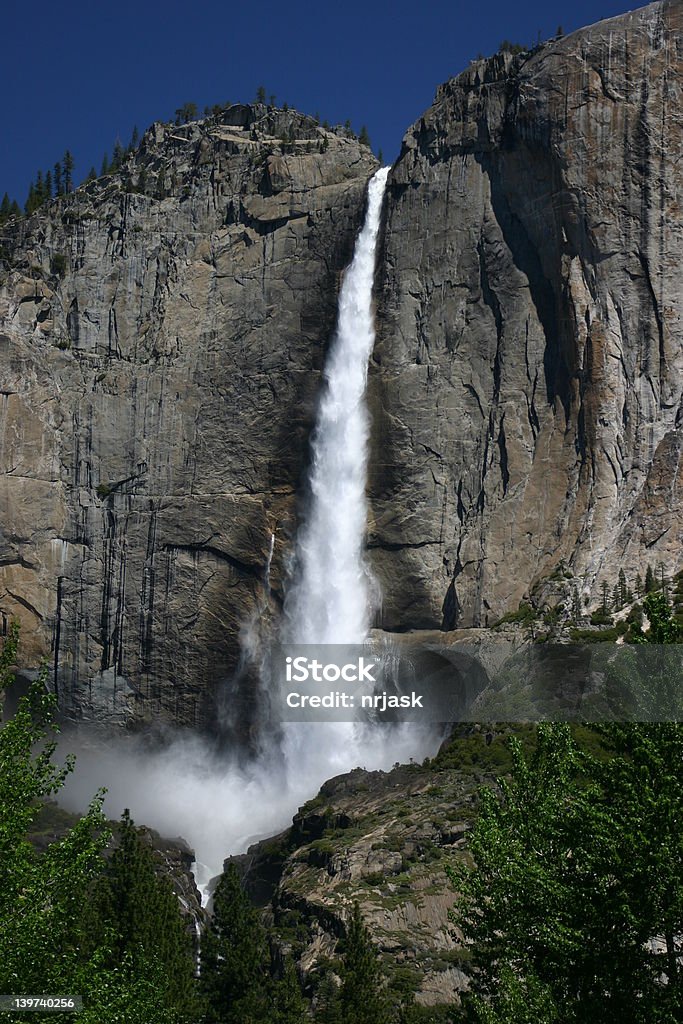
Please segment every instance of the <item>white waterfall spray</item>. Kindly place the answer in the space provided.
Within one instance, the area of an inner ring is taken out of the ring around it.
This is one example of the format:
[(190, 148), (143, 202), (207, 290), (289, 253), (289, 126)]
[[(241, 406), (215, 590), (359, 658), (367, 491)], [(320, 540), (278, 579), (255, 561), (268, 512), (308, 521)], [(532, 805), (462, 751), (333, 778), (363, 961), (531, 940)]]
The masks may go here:
[(312, 444), (311, 501), (308, 515), (297, 540), (298, 577), (285, 602), (286, 632), (290, 640), (296, 643), (359, 644), (366, 639), (372, 607), (372, 583), (363, 555), (367, 510), (365, 495), (369, 422), (365, 401), (367, 370), (375, 339), (372, 300), (376, 247), (383, 198), (389, 168), (381, 168), (370, 181), (365, 222), (358, 237), (352, 262), (345, 275), (339, 298), (338, 322), (325, 367), (325, 385)]

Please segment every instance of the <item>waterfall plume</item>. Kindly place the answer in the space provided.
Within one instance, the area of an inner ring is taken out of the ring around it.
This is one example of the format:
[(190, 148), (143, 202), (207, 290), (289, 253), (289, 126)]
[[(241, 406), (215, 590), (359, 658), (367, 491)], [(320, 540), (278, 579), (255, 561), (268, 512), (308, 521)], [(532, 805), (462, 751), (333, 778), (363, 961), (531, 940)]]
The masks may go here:
[(345, 274), (340, 292), (338, 320), (324, 372), (325, 383), (312, 442), (309, 510), (297, 537), (296, 554), (297, 573), (286, 598), (284, 633), (294, 643), (358, 644), (366, 639), (372, 608), (373, 583), (363, 556), (367, 509), (365, 494), (369, 421), (365, 400), (367, 368), (375, 340), (372, 298), (376, 251), (382, 204), (389, 167), (378, 170), (369, 183), (366, 218), (356, 242), (353, 260)]

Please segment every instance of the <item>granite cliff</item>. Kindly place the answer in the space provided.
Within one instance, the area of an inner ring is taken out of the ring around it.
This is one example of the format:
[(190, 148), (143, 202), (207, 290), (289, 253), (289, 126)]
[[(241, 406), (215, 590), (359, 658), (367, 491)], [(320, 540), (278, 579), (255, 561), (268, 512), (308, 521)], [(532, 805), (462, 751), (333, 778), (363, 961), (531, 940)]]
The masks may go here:
[(233, 106), (217, 118), (178, 127), (155, 123), (120, 173), (91, 183), (5, 229), (0, 294), (0, 336), (2, 375), (2, 613), (21, 618), (27, 663), (47, 653), (53, 663), (63, 708), (79, 717), (205, 724), (213, 715), (213, 689), (234, 671), (239, 656), (238, 633), (260, 600), (272, 536), (276, 535), (272, 580), (277, 587), (295, 492), (299, 487), (326, 343), (334, 323), (338, 282), (362, 218), (366, 185), (378, 162), (350, 133), (327, 131), (311, 118), (258, 106)]
[[(328, 131), (308, 117), (258, 106), (232, 106), (219, 117), (178, 127), (154, 124), (120, 173), (88, 184), (1, 230), (0, 358), (3, 411), (0, 612), (22, 619), (27, 663), (50, 656), (64, 708), (83, 717), (206, 725), (213, 716), (213, 694), (238, 663), (240, 631), (265, 600), (265, 572), (277, 605), (291, 543), (325, 345), (333, 326), (339, 281), (363, 215), (366, 184), (377, 164), (371, 152), (342, 130)], [(531, 593), (541, 603), (558, 564), (578, 582), (590, 604), (622, 565), (631, 576), (647, 562), (681, 568), (681, 446), (683, 189), (683, 4), (661, 2), (514, 56), (505, 52), (479, 62), (440, 88), (432, 108), (409, 130), (390, 176), (377, 279), (377, 342), (370, 370), (369, 398), (373, 419), (368, 546), (385, 597), (378, 626), (394, 631), (488, 625)]]
[(679, 569), (682, 555), (681, 399), (683, 383), (683, 216), (683, 4), (665, 1), (601, 23), (517, 56), (505, 52), (478, 62), (439, 89), (434, 105), (408, 132), (391, 178), (378, 296), (379, 334), (369, 392), (375, 421), (370, 544), (384, 591), (383, 628), (486, 626), (535, 590), (562, 564), (574, 573), (586, 597), (594, 599), (604, 578), (612, 585), (622, 564), (631, 580), (648, 561)]

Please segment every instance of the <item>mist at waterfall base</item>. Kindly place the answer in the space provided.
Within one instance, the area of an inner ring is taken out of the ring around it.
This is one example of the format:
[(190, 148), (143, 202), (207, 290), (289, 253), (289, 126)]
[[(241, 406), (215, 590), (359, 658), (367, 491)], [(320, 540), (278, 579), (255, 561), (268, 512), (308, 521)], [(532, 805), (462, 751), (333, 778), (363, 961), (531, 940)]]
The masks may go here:
[[(298, 808), (315, 795), (323, 781), (355, 767), (386, 769), (394, 762), (421, 758), (434, 752), (435, 733), (405, 725), (383, 734), (364, 735), (364, 727), (358, 727), (356, 740), (349, 746), (332, 747), (326, 740), (316, 749), (308, 744), (299, 761), (292, 763), (277, 749), (245, 768), (218, 752), (212, 742), (197, 734), (170, 735), (163, 746), (152, 750), (144, 737), (125, 735), (106, 741), (97, 741), (82, 730), (65, 734), (61, 746), (64, 752), (76, 752), (76, 770), (67, 781), (59, 800), (67, 809), (82, 812), (100, 787), (106, 787), (105, 814), (115, 820), (127, 806), (136, 822), (151, 827), (167, 838), (182, 837), (195, 852), (197, 884), (204, 894), (209, 880), (221, 872), (227, 855), (245, 852), (250, 844), (287, 828)], [(309, 731), (326, 730), (321, 724)]]
[[(198, 885), (204, 890), (210, 877), (220, 872), (226, 855), (245, 852), (250, 843), (285, 828), (300, 805), (315, 795), (323, 781), (357, 767), (373, 770), (432, 754), (440, 738), (438, 729), (406, 723), (381, 727), (355, 722), (281, 723), (278, 729), (259, 738), (259, 755), (246, 765), (199, 736), (175, 733), (163, 746), (151, 748), (143, 739), (127, 736), (93, 748), (86, 739), (77, 743), (78, 768), (65, 787), (63, 803), (81, 809), (99, 786), (107, 786), (106, 814), (115, 817), (127, 806), (136, 820), (154, 828), (170, 839), (181, 835), (196, 852)], [(372, 301), (376, 246), (388, 168), (383, 168), (369, 181), (366, 217), (340, 291), (337, 324), (325, 367), (324, 381), (313, 438), (307, 511), (296, 538), (292, 574), (287, 586), (279, 638), (297, 644), (361, 644), (366, 639), (380, 593), (363, 555), (367, 513), (366, 494), (369, 422), (365, 399), (368, 364), (375, 340)], [(244, 658), (258, 666), (265, 639), (256, 620), (243, 630)], [(269, 680), (262, 676), (252, 698), (266, 703)]]

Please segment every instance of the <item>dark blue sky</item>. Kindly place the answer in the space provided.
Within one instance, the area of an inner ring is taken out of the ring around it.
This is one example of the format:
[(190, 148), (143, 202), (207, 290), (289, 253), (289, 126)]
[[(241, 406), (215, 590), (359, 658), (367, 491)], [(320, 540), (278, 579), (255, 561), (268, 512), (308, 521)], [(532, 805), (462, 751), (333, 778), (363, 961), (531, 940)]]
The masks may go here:
[(492, 54), (504, 38), (528, 44), (553, 35), (559, 23), (567, 32), (629, 9), (625, 0), (533, 0), (527, 2), (460, 0), (339, 0), (250, 0), (164, 0), (70, 0), (66, 3), (37, 0), (30, 4), (9, 3), (4, 9), (0, 81), (5, 98), (0, 166), (0, 196), (6, 190), (23, 204), (29, 182), (38, 168), (50, 168), (67, 147), (75, 154), (77, 182), (110, 150), (117, 135), (126, 144), (136, 123), (142, 132), (152, 121), (172, 119), (175, 108), (190, 100), (200, 105), (252, 99), (260, 83), (278, 99), (336, 124), (349, 118), (356, 130), (366, 123), (375, 149), (382, 148), (386, 159), (394, 159), (406, 128), (431, 104), (437, 85), (464, 68), (477, 53)]

